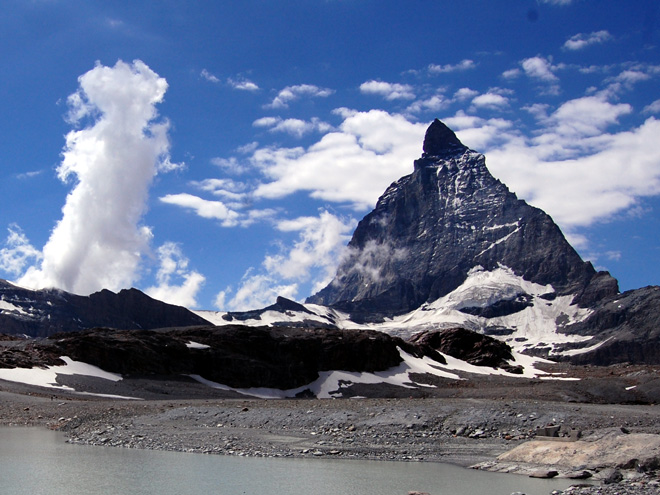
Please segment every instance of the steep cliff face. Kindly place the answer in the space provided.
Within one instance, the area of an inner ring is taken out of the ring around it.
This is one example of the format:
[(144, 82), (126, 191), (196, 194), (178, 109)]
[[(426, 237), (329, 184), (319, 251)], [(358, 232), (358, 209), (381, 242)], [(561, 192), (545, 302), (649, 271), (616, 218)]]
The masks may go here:
[[(577, 299), (594, 291), (588, 287), (596, 273), (591, 264), (582, 260), (547, 214), (519, 199), (488, 172), (484, 156), (465, 147), (448, 127), (436, 119), (427, 130), (421, 158), (415, 161), (413, 173), (392, 184), (380, 198), (374, 210), (359, 223), (349, 244), (348, 255), (338, 269), (335, 280), (306, 302), (331, 306), (351, 313), (352, 317), (362, 320), (405, 313), (448, 294), (465, 281), (471, 269), (478, 266), (488, 271), (507, 266), (524, 279), (542, 285), (550, 284), (558, 295), (576, 295)], [(616, 281), (604, 273), (599, 278), (599, 291), (609, 295), (618, 292)]]

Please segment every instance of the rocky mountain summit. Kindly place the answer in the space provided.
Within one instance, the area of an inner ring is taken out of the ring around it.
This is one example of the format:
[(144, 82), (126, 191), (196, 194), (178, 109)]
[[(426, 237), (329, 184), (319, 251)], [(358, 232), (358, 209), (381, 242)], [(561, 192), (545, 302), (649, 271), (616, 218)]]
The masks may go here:
[[(436, 119), (427, 130), (421, 158), (415, 161), (413, 173), (394, 182), (380, 198), (374, 210), (359, 223), (349, 244), (349, 255), (339, 267), (335, 279), (306, 302), (330, 306), (350, 313), (354, 320), (365, 321), (407, 313), (448, 294), (464, 283), (472, 269), (478, 266), (489, 272), (503, 265), (525, 280), (542, 285), (551, 285), (554, 291), (551, 297), (572, 294), (576, 302), (587, 307), (596, 299), (618, 293), (617, 281), (605, 273), (597, 274), (590, 262), (584, 262), (564, 237), (559, 228), (547, 214), (519, 199), (501, 182), (493, 177), (486, 167), (484, 156), (465, 147), (445, 124)], [(513, 304), (528, 304), (522, 298)]]

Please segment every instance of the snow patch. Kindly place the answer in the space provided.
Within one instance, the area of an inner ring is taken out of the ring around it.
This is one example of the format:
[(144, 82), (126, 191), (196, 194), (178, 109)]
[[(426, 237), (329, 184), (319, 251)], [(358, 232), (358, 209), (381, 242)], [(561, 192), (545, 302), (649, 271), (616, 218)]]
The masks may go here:
[(42, 368), (37, 367), (27, 368), (0, 369), (0, 379), (30, 385), (67, 391), (90, 395), (113, 398), (128, 399), (136, 399), (132, 397), (119, 396), (104, 394), (95, 394), (84, 392), (78, 392), (73, 388), (57, 383), (57, 375), (79, 375), (99, 378), (109, 380), (114, 382), (122, 380), (122, 376), (118, 374), (107, 372), (95, 366), (85, 363), (73, 360), (65, 356), (59, 358), (66, 363), (63, 365), (59, 365)]
[(208, 349), (211, 347), (208, 345), (199, 343), (192, 341), (191, 341), (186, 344), (187, 348), (192, 349), (198, 349), (202, 350), (204, 349)]
[(15, 312), (21, 314), (27, 315), (27, 313), (24, 309), (13, 304), (3, 299), (0, 299), (0, 311), (4, 313), (5, 312)]

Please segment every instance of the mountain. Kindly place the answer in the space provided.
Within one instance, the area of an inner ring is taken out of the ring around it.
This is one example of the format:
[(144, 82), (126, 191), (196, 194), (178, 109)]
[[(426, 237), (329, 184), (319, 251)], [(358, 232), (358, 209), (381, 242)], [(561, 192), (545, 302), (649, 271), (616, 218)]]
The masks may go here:
[(375, 329), (407, 339), (420, 332), (457, 327), (496, 337), (512, 346), (516, 351), (579, 364), (647, 363), (660, 365), (660, 287), (652, 286), (619, 294), (618, 283), (608, 272), (598, 272), (573, 249), (549, 215), (518, 198), (488, 172), (484, 156), (467, 148), (446, 125), (436, 119), (427, 130), (421, 158), (414, 162), (413, 172), (393, 183), (379, 199), (374, 210), (361, 219), (348, 246), (348, 251), (329, 286), (308, 298), (302, 310), (280, 300), (274, 306), (246, 313), (198, 313), (218, 325), (237, 320), (250, 325), (260, 324)]
[[(282, 298), (266, 308), (243, 312), (193, 312), (152, 299), (136, 289), (79, 296), (56, 290), (31, 291), (0, 280), (0, 333), (53, 338), (21, 341), (0, 338), (0, 380), (22, 374), (14, 368), (49, 367), (44, 372), (58, 374), (57, 383), (86, 386), (86, 379), (62, 377), (97, 373), (80, 363), (99, 367), (126, 379), (122, 390), (131, 390), (143, 375), (191, 380), (231, 393), (291, 397), (301, 394), (322, 397), (371, 394), (408, 394), (408, 388), (434, 388), (442, 395), (449, 380), (461, 382), (462, 377), (484, 375), (505, 385), (518, 378), (563, 378), (536, 367), (540, 357), (577, 364), (660, 364), (660, 286), (619, 293), (618, 283), (608, 272), (598, 272), (571, 247), (549, 215), (521, 200), (487, 170), (484, 156), (465, 147), (448, 127), (436, 119), (427, 130), (421, 158), (415, 161), (412, 173), (393, 183), (358, 225), (333, 281), (303, 304)], [(576, 397), (597, 396), (611, 401), (658, 400), (660, 387), (654, 370), (637, 370), (645, 376), (643, 384), (619, 366), (619, 377), (570, 386)], [(563, 398), (568, 388), (551, 386)]]
[[(339, 267), (333, 281), (324, 289), (307, 299), (308, 303), (325, 305), (349, 313), (354, 321), (372, 321), (407, 313), (449, 294), (466, 281), (471, 270), (477, 267), (489, 272), (503, 265), (528, 282), (552, 286), (552, 296), (574, 295), (577, 303), (587, 306), (597, 298), (618, 293), (617, 281), (607, 274), (597, 274), (590, 262), (584, 262), (568, 242), (549, 215), (519, 199), (488, 172), (484, 156), (467, 148), (445, 124), (436, 119), (428, 129), (424, 140), (422, 157), (414, 162), (414, 171), (391, 185), (379, 199), (374, 210), (359, 223), (348, 246), (348, 254)], [(518, 307), (530, 303), (524, 297), (507, 302), (509, 306)]]
[(166, 327), (176, 327), (209, 324), (206, 320), (183, 307), (172, 305), (153, 299), (137, 289), (121, 290), (118, 294), (105, 289), (87, 296), (82, 296), (55, 289), (33, 290), (20, 287), (0, 279), (0, 332), (7, 334), (45, 337), (57, 332), (80, 330), (95, 327), (110, 327), (118, 329), (150, 329)]

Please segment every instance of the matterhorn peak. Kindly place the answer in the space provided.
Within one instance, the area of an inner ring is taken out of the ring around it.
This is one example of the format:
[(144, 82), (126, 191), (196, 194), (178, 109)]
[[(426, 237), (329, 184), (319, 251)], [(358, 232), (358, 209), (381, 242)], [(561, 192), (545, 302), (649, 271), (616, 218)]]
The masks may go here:
[[(487, 170), (485, 156), (468, 149), (444, 123), (436, 119), (427, 130), (421, 159), (415, 160), (413, 173), (394, 182), (379, 199), (375, 208), (358, 225), (334, 280), (325, 288), (306, 301), (326, 305), (351, 313), (354, 318), (388, 317), (408, 312), (448, 294), (463, 284), (475, 266), (491, 272), (503, 266), (524, 280), (552, 288), (555, 295), (576, 295), (585, 301), (597, 285), (587, 288), (596, 274), (591, 264), (583, 261), (548, 215), (522, 201)], [(603, 284), (605, 292), (617, 292), (616, 281), (607, 276), (608, 283)]]
[(435, 157), (444, 157), (448, 155), (452, 155), (465, 152), (468, 148), (460, 141), (452, 130), (439, 120), (435, 119), (426, 131), (423, 147), (424, 154), (422, 158)]

